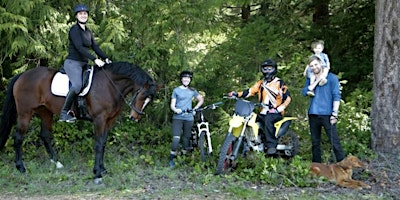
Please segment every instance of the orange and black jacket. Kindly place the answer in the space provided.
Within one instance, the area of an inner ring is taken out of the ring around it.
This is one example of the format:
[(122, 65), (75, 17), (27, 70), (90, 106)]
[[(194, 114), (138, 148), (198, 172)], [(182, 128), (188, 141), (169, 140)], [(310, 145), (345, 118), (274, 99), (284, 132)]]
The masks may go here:
[(268, 82), (261, 80), (257, 81), (252, 87), (241, 92), (238, 92), (238, 96), (246, 98), (258, 94), (258, 98), (263, 107), (260, 113), (265, 115), (269, 109), (275, 109), (283, 115), (286, 107), (290, 104), (291, 100), (290, 94), (287, 85), (283, 81), (276, 77), (272, 81)]

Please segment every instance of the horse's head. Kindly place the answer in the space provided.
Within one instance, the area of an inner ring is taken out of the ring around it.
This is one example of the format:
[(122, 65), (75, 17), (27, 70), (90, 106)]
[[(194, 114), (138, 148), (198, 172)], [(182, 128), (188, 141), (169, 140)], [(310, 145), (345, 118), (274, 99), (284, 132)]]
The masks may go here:
[(156, 89), (154, 85), (155, 84), (147, 84), (135, 91), (134, 92), (130, 105), (129, 105), (131, 109), (129, 117), (131, 119), (138, 122), (141, 118), (142, 115), (144, 115), (144, 110), (146, 106), (150, 103), (154, 96)]
[[(142, 69), (136, 65), (125, 62), (113, 62), (113, 63), (106, 65), (102, 68), (109, 71), (115, 75), (113, 82), (120, 82), (119, 86), (120, 93), (124, 96), (132, 91), (133, 95), (132, 99), (129, 105), (131, 109), (130, 111), (129, 118), (134, 120), (139, 121), (144, 113), (145, 107), (150, 103), (159, 87), (155, 85), (152, 77)], [(114, 83), (115, 87), (119, 84)]]

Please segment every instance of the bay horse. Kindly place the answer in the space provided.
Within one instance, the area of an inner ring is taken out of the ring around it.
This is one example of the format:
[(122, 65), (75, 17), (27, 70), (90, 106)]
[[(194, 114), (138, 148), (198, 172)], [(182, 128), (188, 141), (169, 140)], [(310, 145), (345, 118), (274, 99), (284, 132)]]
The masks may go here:
[[(108, 134), (116, 118), (121, 112), (123, 105), (129, 104), (130, 110), (129, 117), (138, 122), (146, 106), (152, 99), (157, 89), (152, 78), (142, 69), (135, 65), (125, 62), (114, 62), (101, 68), (96, 67), (94, 71), (92, 85), (88, 93), (85, 97), (88, 113), (92, 120), (94, 127), (94, 142), (95, 160), (93, 170), (95, 177), (95, 183), (99, 185), (102, 181), (102, 173), (106, 172), (103, 161), (104, 153)], [(59, 115), (66, 97), (56, 96), (51, 93), (51, 83), (54, 76), (58, 70), (46, 67), (36, 67), (13, 77), (8, 86), (7, 92), (2, 111), (1, 125), (0, 130), (0, 150), (3, 149), (10, 134), (12, 127), (16, 124), (15, 132), (13, 136), (14, 144), (13, 144), (16, 156), (16, 168), (22, 173), (26, 172), (22, 157), (23, 152), (22, 147), (24, 136), (27, 132), (30, 121), (35, 113), (41, 120), (41, 131), (39, 135), (43, 142), (52, 162), (57, 162), (57, 167), (62, 167), (62, 165), (56, 158), (52, 145), (51, 132), (54, 114)], [(132, 100), (128, 103), (125, 98), (132, 92)]]

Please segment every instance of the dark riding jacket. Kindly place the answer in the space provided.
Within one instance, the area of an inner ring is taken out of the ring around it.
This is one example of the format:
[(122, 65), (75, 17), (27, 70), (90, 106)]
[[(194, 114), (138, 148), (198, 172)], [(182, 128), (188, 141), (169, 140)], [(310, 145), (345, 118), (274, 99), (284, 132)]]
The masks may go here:
[(84, 30), (78, 25), (80, 24), (75, 24), (70, 28), (69, 35), (69, 53), (66, 59), (70, 59), (88, 63), (88, 59), (94, 61), (97, 57), (91, 54), (89, 51), (90, 48), (99, 56), (103, 59), (104, 59), (108, 58), (106, 54), (102, 52), (97, 43), (95, 42), (93, 34), (86, 26), (86, 30)]

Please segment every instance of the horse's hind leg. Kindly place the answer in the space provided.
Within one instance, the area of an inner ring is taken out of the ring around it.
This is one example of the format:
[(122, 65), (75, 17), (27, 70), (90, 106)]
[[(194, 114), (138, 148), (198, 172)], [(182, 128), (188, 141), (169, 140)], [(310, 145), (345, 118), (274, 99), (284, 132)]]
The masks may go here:
[(26, 168), (24, 166), (22, 158), (23, 153), (22, 148), (23, 140), (28, 128), (30, 119), (29, 115), (24, 115), (26, 116), (18, 116), (18, 121), (16, 131), (13, 136), (14, 143), (14, 147), (16, 158), (16, 167), (21, 173), (25, 173), (26, 172)]
[(41, 131), (39, 135), (43, 142), (47, 152), (49, 155), (51, 162), (55, 163), (57, 168), (61, 168), (64, 166), (57, 160), (55, 152), (52, 146), (53, 142), (51, 133), (52, 125), (53, 115), (50, 111), (44, 110), (39, 110), (38, 113), (41, 119)]

